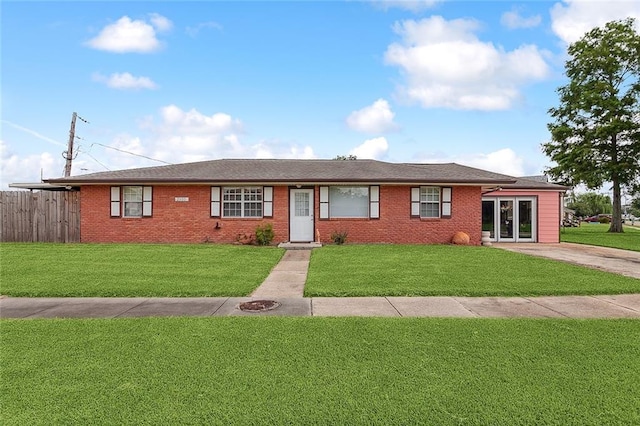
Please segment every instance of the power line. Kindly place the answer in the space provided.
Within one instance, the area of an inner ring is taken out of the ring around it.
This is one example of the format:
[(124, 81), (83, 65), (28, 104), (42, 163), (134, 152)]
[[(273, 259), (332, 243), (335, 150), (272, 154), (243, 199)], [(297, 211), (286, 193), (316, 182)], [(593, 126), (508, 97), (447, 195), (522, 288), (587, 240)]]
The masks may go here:
[(103, 167), (108, 171), (111, 171), (111, 169), (98, 160), (88, 152), (86, 152), (79, 147), (78, 152), (82, 152), (84, 154), (88, 156), (94, 161)]
[(172, 163), (150, 157), (140, 154), (138, 154), (118, 148), (96, 142), (92, 142), (91, 146), (95, 145), (99, 145), (103, 147), (121, 152), (150, 160), (170, 165), (174, 164)]

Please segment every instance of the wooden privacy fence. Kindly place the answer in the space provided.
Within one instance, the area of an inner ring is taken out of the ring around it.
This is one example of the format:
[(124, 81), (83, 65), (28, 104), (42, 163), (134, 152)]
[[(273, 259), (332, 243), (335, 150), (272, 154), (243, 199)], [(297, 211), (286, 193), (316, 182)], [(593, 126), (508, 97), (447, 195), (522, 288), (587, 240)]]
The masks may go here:
[(5, 242), (80, 242), (80, 192), (54, 191), (1, 191), (0, 196), (0, 211), (1, 215), (0, 228), (0, 241)]

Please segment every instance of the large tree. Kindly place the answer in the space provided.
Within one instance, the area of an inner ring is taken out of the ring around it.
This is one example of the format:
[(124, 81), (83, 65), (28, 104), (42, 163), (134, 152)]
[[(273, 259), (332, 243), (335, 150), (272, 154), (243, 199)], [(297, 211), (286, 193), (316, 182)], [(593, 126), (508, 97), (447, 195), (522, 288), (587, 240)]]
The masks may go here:
[(543, 145), (543, 150), (557, 165), (547, 170), (552, 177), (568, 185), (585, 184), (590, 190), (611, 183), (613, 192), (613, 214), (609, 232), (622, 232), (621, 187), (638, 185), (640, 178), (640, 35), (634, 30), (635, 20), (631, 18), (625, 20), (609, 22), (603, 27), (593, 29), (568, 48), (569, 58), (564, 66), (569, 83), (557, 89), (561, 105), (548, 111), (554, 120), (547, 126), (551, 133), (551, 141)]

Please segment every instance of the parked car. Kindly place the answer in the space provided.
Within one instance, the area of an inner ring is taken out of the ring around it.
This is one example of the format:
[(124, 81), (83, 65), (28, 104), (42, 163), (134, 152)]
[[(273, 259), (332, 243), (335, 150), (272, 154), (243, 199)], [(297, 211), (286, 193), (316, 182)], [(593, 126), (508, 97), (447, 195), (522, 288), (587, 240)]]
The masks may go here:
[(583, 220), (590, 223), (610, 223), (612, 218), (612, 214), (598, 214), (587, 218)]

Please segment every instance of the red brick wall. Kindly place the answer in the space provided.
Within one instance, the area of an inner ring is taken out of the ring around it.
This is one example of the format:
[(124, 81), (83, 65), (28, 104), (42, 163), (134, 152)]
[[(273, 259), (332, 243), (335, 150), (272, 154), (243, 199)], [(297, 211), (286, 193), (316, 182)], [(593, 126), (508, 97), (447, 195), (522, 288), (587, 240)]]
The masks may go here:
[[(153, 217), (139, 218), (110, 217), (110, 186), (84, 186), (81, 190), (81, 241), (86, 242), (151, 242), (196, 243), (205, 241), (227, 243), (236, 242), (238, 234), (254, 234), (257, 226), (263, 223), (272, 223), (275, 234), (274, 243), (288, 241), (289, 191), (287, 186), (274, 187), (273, 218), (257, 219), (210, 218), (210, 186), (153, 186)], [(380, 219), (341, 219), (319, 220), (319, 191), (317, 187), (315, 193), (315, 225), (322, 242), (328, 242), (333, 231), (348, 231), (348, 243), (449, 243), (454, 232), (463, 231), (470, 235), (472, 244), (480, 245), (481, 221), (481, 192), (479, 187), (454, 187), (452, 193), (452, 215), (450, 219), (423, 219), (410, 217), (410, 186), (380, 186)], [(176, 202), (174, 197), (189, 197), (189, 202)]]
[[(410, 186), (380, 186), (380, 219), (340, 219), (316, 220), (316, 227), (320, 233), (321, 242), (328, 242), (332, 233), (336, 231), (348, 231), (347, 243), (450, 243), (453, 235), (459, 231), (465, 232), (470, 236), (471, 244), (479, 245), (481, 237), (481, 189), (477, 187), (452, 187), (452, 213), (451, 218), (444, 219), (431, 219), (411, 218), (410, 213)], [(316, 204), (316, 218), (319, 218), (319, 209)], [(316, 200), (319, 200), (319, 190), (316, 188)]]
[[(275, 242), (287, 241), (288, 237), (288, 189), (284, 187), (274, 187), (274, 217), (262, 219), (242, 219), (214, 218), (210, 217), (211, 203), (211, 186), (153, 186), (152, 217), (134, 218), (110, 217), (110, 186), (84, 186), (81, 190), (81, 242), (155, 242), (192, 243), (208, 241), (229, 243), (236, 241), (238, 234), (255, 234), (255, 228), (263, 223), (272, 223), (275, 234)], [(189, 202), (177, 202), (174, 197), (188, 197)]]

